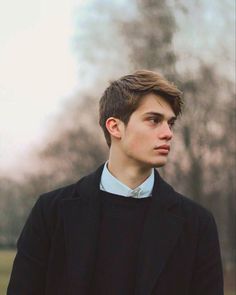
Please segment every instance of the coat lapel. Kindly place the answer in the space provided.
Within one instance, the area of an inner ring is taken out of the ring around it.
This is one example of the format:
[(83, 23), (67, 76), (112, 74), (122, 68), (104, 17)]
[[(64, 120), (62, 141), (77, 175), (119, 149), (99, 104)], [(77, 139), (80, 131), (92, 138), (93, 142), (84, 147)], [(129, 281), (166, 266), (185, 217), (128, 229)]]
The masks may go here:
[(135, 295), (150, 295), (157, 280), (166, 263), (169, 256), (173, 250), (182, 230), (184, 220), (183, 218), (173, 214), (168, 210), (174, 205), (178, 203), (178, 198), (175, 192), (168, 184), (164, 182), (156, 171), (155, 174), (155, 183), (152, 196), (153, 198), (153, 203), (150, 209), (145, 222), (143, 234), (139, 251), (139, 255), (137, 271)]
[(65, 233), (67, 262), (69, 287), (69, 294), (87, 294), (93, 274), (95, 263), (100, 221), (100, 212), (99, 189), (100, 178), (103, 166), (101, 166), (95, 173), (80, 180), (77, 184), (76, 190), (72, 198), (63, 201), (61, 209), (63, 214)]

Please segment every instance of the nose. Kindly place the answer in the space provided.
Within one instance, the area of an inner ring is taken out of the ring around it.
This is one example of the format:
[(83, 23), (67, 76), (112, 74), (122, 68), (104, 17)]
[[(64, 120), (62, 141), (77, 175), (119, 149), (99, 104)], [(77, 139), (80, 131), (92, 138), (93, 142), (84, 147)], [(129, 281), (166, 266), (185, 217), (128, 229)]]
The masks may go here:
[(171, 140), (173, 136), (173, 133), (168, 123), (167, 122), (163, 122), (161, 128), (162, 126), (160, 133), (160, 139)]

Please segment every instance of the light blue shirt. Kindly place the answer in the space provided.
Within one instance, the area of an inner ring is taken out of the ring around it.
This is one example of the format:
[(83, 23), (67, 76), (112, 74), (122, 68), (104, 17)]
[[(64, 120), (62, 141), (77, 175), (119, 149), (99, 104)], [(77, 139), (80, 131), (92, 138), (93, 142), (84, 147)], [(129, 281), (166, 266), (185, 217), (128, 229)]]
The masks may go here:
[(103, 171), (101, 176), (100, 187), (101, 190), (111, 193), (127, 197), (142, 198), (150, 197), (151, 195), (154, 184), (154, 169), (152, 169), (151, 174), (143, 183), (134, 189), (131, 189), (127, 186), (121, 182), (108, 171), (107, 165), (107, 161), (104, 166)]

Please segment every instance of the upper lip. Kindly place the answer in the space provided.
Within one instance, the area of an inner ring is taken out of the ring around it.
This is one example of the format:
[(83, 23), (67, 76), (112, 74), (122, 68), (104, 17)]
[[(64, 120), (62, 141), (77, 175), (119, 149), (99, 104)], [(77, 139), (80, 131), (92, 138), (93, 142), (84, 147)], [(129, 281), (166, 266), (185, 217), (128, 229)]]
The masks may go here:
[(169, 151), (170, 149), (170, 145), (164, 144), (166, 145), (157, 146), (156, 149), (165, 149)]

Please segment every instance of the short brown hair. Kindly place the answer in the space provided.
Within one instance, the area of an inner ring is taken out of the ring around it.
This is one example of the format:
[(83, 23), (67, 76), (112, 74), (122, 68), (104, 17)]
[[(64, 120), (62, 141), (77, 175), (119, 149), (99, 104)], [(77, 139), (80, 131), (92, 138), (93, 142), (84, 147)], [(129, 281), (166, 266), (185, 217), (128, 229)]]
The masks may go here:
[(159, 95), (169, 103), (176, 117), (181, 114), (182, 104), (183, 104), (182, 97), (182, 92), (172, 83), (168, 81), (158, 73), (146, 70), (139, 70), (132, 74), (124, 76), (117, 80), (111, 82), (109, 87), (105, 91), (100, 100), (99, 105), (99, 123), (103, 130), (107, 144), (110, 148), (111, 142), (111, 138), (106, 126), (106, 120), (110, 117), (114, 117), (119, 119), (127, 125), (131, 115), (138, 107), (144, 95), (152, 93)]

